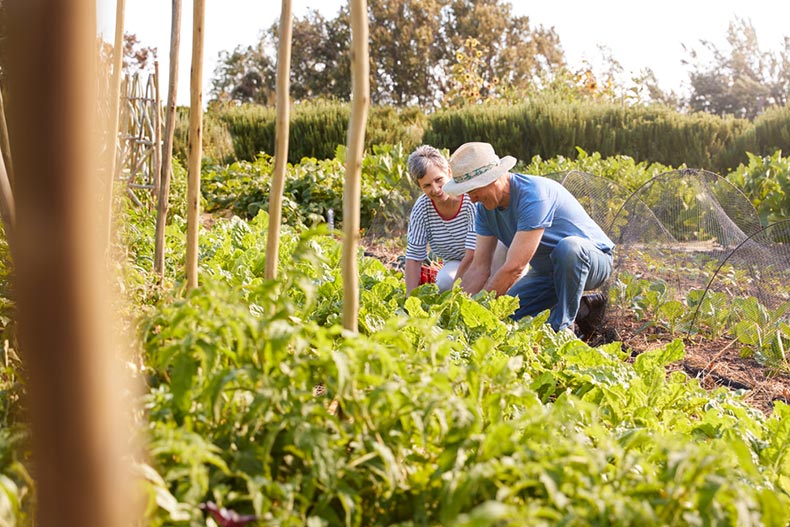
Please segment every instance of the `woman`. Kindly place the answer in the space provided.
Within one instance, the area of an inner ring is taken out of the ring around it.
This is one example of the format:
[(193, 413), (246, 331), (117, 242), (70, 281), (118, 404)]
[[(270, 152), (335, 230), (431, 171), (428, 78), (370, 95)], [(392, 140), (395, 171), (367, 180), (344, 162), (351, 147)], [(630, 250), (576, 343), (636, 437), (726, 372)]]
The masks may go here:
[[(450, 168), (447, 160), (437, 148), (422, 144), (409, 156), (407, 164), (409, 175), (423, 193), (416, 201), (411, 211), (408, 228), (405, 273), (407, 294), (420, 284), (422, 263), (428, 255), (428, 247), (445, 262), (436, 277), (436, 283), (441, 291), (449, 290), (457, 277), (461, 277), (471, 263), (474, 253), (476, 236), (475, 231), (475, 207), (467, 195), (451, 196), (443, 191), (444, 184), (451, 179)], [(495, 254), (492, 266), (498, 267), (504, 260), (506, 250), (503, 244)]]

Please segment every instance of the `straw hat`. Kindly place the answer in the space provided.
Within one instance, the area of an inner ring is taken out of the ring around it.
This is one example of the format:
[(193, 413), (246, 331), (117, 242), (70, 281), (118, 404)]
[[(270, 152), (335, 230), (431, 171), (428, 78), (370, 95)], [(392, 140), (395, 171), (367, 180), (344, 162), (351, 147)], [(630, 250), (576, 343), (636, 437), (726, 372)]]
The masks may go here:
[(443, 191), (451, 195), (459, 195), (487, 185), (491, 183), (510, 170), (516, 163), (516, 159), (510, 155), (500, 159), (496, 154), (491, 144), (479, 142), (470, 142), (462, 145), (451, 156), (449, 162), (453, 178), (443, 186)]

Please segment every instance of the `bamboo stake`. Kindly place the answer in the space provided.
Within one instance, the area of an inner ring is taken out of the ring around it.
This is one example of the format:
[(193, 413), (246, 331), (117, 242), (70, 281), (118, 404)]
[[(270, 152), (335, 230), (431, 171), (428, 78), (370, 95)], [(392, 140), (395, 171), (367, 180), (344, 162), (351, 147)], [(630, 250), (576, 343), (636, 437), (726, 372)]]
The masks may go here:
[(113, 53), (113, 67), (109, 97), (110, 101), (110, 112), (109, 116), (106, 157), (104, 165), (107, 170), (106, 181), (106, 232), (108, 243), (111, 238), (113, 209), (113, 190), (116, 167), (116, 144), (118, 139), (119, 111), (119, 102), (121, 89), (124, 21), (125, 13), (125, 0), (116, 0), (116, 8), (115, 29)]
[(289, 84), (292, 29), (291, 0), (282, 0), (277, 71), (277, 102), (275, 154), (275, 161), (270, 198), (265, 276), (268, 280), (276, 278), (279, 253), (280, 228), (282, 220), (282, 202), (285, 182), (288, 152), (289, 130)]
[(153, 118), (154, 134), (153, 165), (152, 177), (153, 181), (153, 187), (152, 192), (153, 196), (158, 196), (159, 192), (162, 160), (161, 151), (162, 132), (161, 125), (161, 104), (159, 78), (159, 62), (155, 60), (154, 67), (154, 114)]
[(360, 184), (365, 132), (369, 102), (369, 70), (367, 0), (350, 0), (352, 46), (351, 58), (352, 70), (352, 106), (349, 125), (343, 207), (344, 239), (342, 258), (342, 268), (344, 292), (343, 319), (344, 328), (355, 333), (358, 332), (359, 293), (358, 276), (357, 253), (359, 242), (360, 210)]
[(167, 217), (169, 196), (172, 173), (172, 155), (175, 123), (180, 39), (181, 9), (181, 0), (172, 0), (171, 37), (170, 46), (169, 76), (167, 109), (162, 157), (162, 169), (160, 186), (158, 195), (157, 218), (156, 224), (154, 270), (159, 276), (159, 283), (163, 281), (165, 268), (164, 261), (164, 248), (165, 244), (164, 233)]
[(0, 89), (0, 149), (5, 162), (5, 168), (9, 185), (9, 189), (13, 189), (14, 179), (14, 174), (11, 153), (10, 143), (5, 115), (5, 111), (4, 102), (2, 94), (2, 89)]
[(198, 287), (198, 241), (200, 213), (199, 203), (200, 189), (200, 174), (202, 151), (202, 74), (205, 0), (195, 0), (193, 6), (193, 28), (192, 51), (190, 113), (188, 162), (187, 219), (186, 266), (187, 290)]
[(14, 140), (18, 231), (14, 289), (18, 307), (20, 350), (25, 366), (27, 394), (25, 407), (30, 418), (32, 455), (36, 484), (34, 525), (41, 527), (125, 526), (138, 524), (139, 518), (132, 509), (133, 482), (128, 464), (130, 453), (129, 390), (118, 347), (113, 338), (113, 306), (109, 303), (105, 227), (96, 222), (96, 199), (92, 191), (98, 171), (95, 38), (96, 34), (96, 8), (95, 1), (15, 0), (5, 2), (8, 16), (8, 63), (9, 97), (15, 103), (9, 107), (9, 130)]

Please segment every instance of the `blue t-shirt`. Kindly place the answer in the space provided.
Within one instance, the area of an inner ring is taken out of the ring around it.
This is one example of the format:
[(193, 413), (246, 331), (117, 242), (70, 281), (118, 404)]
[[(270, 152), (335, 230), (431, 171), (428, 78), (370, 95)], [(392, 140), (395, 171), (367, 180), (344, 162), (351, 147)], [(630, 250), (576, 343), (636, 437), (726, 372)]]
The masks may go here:
[(510, 201), (507, 207), (488, 210), (481, 203), (477, 204), (475, 229), (477, 234), (485, 236), (495, 236), (509, 248), (517, 231), (527, 231), (542, 228), (544, 232), (536, 254), (548, 254), (555, 248), (560, 240), (569, 236), (577, 236), (589, 239), (601, 250), (606, 251), (613, 249), (615, 245), (587, 213), (574, 196), (558, 182), (544, 177), (510, 173)]

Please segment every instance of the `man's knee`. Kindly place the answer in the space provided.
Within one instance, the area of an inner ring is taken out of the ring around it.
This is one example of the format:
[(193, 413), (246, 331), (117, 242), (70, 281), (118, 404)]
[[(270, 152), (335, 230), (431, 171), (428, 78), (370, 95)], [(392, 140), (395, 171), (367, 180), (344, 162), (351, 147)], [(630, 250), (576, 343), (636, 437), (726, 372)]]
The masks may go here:
[(572, 236), (560, 240), (551, 255), (553, 261), (557, 264), (570, 263), (574, 263), (583, 258), (586, 249), (583, 238)]

